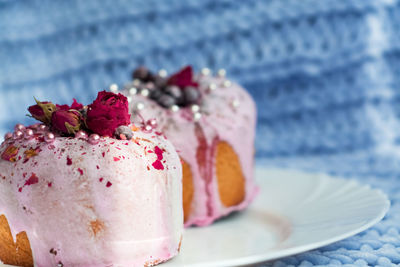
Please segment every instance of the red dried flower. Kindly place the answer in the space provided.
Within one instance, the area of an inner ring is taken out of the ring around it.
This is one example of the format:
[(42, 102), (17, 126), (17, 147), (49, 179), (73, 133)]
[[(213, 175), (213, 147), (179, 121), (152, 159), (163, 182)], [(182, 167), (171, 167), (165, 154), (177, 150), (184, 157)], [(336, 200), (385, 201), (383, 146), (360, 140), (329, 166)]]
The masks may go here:
[(73, 104), (72, 102), (71, 106), (65, 105), (67, 104), (61, 105), (56, 104), (58, 105), (56, 105), (57, 109), (66, 110), (74, 109), (76, 110), (80, 110), (84, 107), (83, 106), (80, 102), (79, 104), (75, 98), (73, 98)]
[(46, 124), (50, 122), (52, 114), (57, 108), (56, 107), (53, 103), (45, 101), (46, 102), (41, 102), (35, 99), (35, 100), (37, 104), (32, 106), (28, 107), (28, 110), (32, 116), (34, 118), (42, 122), (46, 123)]
[(104, 136), (113, 136), (116, 128), (122, 125), (129, 125), (130, 121), (130, 116), (129, 112), (128, 101), (126, 97), (119, 93), (117, 94), (110, 92), (103, 91), (98, 93), (96, 100), (88, 106), (86, 122), (87, 127), (95, 133)]
[(170, 76), (167, 83), (170, 85), (175, 85), (181, 88), (188, 87), (186, 86), (191, 86), (198, 87), (198, 83), (193, 80), (193, 71), (191, 66), (186, 66), (178, 72)]
[(52, 126), (59, 131), (63, 133), (70, 134), (74, 134), (80, 130), (81, 128), (81, 115), (78, 111), (74, 110), (68, 110), (60, 109), (53, 112), (51, 120)]

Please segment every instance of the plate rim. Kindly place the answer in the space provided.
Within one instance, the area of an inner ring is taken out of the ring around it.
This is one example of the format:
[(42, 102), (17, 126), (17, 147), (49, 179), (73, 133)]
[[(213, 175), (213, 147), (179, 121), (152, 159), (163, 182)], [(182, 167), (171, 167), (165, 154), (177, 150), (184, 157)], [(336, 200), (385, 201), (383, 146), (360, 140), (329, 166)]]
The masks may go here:
[[(295, 255), (326, 246), (345, 239), (360, 233), (368, 229), (382, 220), (389, 210), (391, 206), (391, 203), (387, 195), (379, 188), (374, 188), (369, 184), (364, 184), (353, 177), (345, 178), (342, 176), (337, 176), (322, 172), (317, 172), (307, 171), (290, 168), (280, 168), (265, 166), (259, 166), (262, 164), (256, 164), (254, 169), (256, 173), (260, 171), (269, 171), (300, 174), (303, 175), (310, 175), (318, 177), (320, 179), (326, 179), (339, 181), (339, 180), (345, 183), (355, 183), (357, 187), (364, 188), (373, 192), (379, 197), (382, 198), (383, 206), (379, 214), (375, 215), (374, 218), (368, 221), (363, 225), (357, 228), (331, 238), (303, 245), (282, 249), (275, 251), (267, 252), (261, 255), (245, 256), (240, 258), (223, 260), (212, 263), (195, 263), (187, 264), (183, 263), (183, 266), (188, 267), (222, 267), (243, 266), (255, 264), (260, 264), (281, 258)], [(257, 181), (256, 179), (256, 184), (261, 184)]]

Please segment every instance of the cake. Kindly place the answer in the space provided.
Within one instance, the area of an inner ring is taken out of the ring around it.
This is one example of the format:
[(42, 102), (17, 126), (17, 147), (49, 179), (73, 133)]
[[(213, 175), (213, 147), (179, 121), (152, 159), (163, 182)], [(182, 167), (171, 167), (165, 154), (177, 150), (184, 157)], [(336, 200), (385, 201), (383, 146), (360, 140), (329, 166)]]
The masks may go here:
[[(195, 225), (200, 226), (208, 225), (217, 219), (227, 215), (231, 212), (241, 210), (248, 206), (258, 191), (253, 178), (254, 141), (255, 135), (256, 110), (254, 101), (244, 88), (225, 78), (225, 70), (220, 70), (216, 76), (211, 75), (209, 69), (203, 69), (201, 73), (194, 74), (191, 67), (187, 66), (176, 73), (168, 77), (165, 70), (161, 70), (158, 74), (151, 73), (146, 67), (139, 67), (133, 73), (133, 80), (124, 86), (122, 92), (129, 98), (131, 112), (136, 115), (131, 118), (134, 123), (144, 123), (148, 129), (155, 129), (167, 137), (175, 146), (182, 161), (183, 177), (183, 205), (185, 226)], [(109, 87), (114, 92), (118, 91), (118, 86), (114, 84)]]
[(31, 115), (44, 123), (27, 126), (16, 125), (14, 133), (7, 134), (0, 148), (0, 261), (10, 265), (47, 267), (54, 266), (151, 266), (165, 261), (176, 255), (180, 249), (183, 227), (182, 198), (182, 172), (180, 159), (171, 143), (163, 136), (147, 129), (140, 124), (130, 124), (126, 97), (108, 92), (100, 92), (97, 99), (86, 108), (75, 101), (72, 105), (54, 105), (49, 102), (38, 102), (29, 108)]

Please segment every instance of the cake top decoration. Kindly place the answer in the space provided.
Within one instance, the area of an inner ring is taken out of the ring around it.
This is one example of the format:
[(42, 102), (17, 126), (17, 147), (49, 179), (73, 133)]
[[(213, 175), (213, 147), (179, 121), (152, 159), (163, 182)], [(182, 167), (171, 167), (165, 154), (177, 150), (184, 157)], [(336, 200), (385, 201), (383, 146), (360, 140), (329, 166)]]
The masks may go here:
[[(74, 99), (72, 105), (58, 105), (48, 101), (42, 102), (35, 99), (36, 105), (29, 106), (28, 110), (32, 117), (44, 123), (48, 128), (62, 136), (69, 136), (74, 135), (78, 138), (87, 138), (87, 132), (100, 136), (93, 136), (89, 139), (94, 142), (101, 136), (115, 137), (120, 138), (121, 133), (116, 130), (120, 127), (130, 125), (130, 116), (127, 98), (123, 94), (101, 91), (93, 103), (87, 106), (83, 106)], [(131, 134), (126, 129), (123, 133), (126, 136)], [(47, 138), (54, 139), (54, 135)]]
[(201, 99), (201, 94), (199, 88), (199, 84), (195, 81), (195, 77), (191, 66), (187, 66), (168, 77), (165, 71), (161, 71), (157, 74), (152, 73), (150, 70), (143, 66), (136, 69), (133, 73), (133, 83), (128, 85), (130, 89), (130, 94), (135, 94), (139, 91), (142, 96), (149, 97), (160, 105), (165, 108), (172, 108), (179, 109), (179, 107), (187, 107), (193, 104), (198, 104)]

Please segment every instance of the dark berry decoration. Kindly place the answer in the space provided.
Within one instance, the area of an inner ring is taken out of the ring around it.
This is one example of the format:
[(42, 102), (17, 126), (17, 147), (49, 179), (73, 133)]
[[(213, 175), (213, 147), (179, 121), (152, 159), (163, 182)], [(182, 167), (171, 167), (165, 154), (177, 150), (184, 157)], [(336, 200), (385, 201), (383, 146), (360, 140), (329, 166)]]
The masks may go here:
[(156, 74), (151, 73), (146, 67), (140, 67), (135, 70), (133, 74), (135, 85), (141, 95), (145, 97), (148, 97), (156, 102), (164, 108), (169, 108), (175, 105), (182, 107), (186, 107), (192, 104), (198, 104), (201, 97), (201, 94), (198, 87), (199, 85), (195, 79), (191, 66), (187, 66), (168, 77), (160, 73)]
[(167, 86), (164, 91), (166, 93), (170, 95), (176, 99), (177, 99), (177, 100), (182, 98), (183, 96), (182, 90), (177, 86), (171, 85), (173, 86)]
[(150, 98), (156, 101), (160, 100), (159, 99), (163, 94), (163, 92), (159, 89), (156, 88), (156, 89), (150, 91)]
[(167, 79), (158, 75), (154, 76), (154, 83), (157, 88), (164, 88), (167, 84)]
[(171, 96), (167, 94), (163, 94), (158, 100), (158, 103), (162, 106), (166, 108), (170, 108), (171, 106), (175, 104), (175, 99)]
[(200, 96), (200, 94), (197, 88), (196, 87), (188, 86), (189, 87), (185, 87), (183, 91), (184, 95), (184, 99), (186, 104), (190, 104), (195, 103), (199, 100)]
[(139, 66), (133, 73), (133, 79), (138, 79), (143, 81), (147, 81), (151, 75), (150, 71), (145, 67), (143, 66)]
[(125, 136), (128, 140), (132, 139), (133, 135), (133, 132), (130, 127), (122, 125), (122, 126), (117, 127), (117, 129), (115, 131), (115, 135), (117, 138), (121, 138), (121, 135)]

